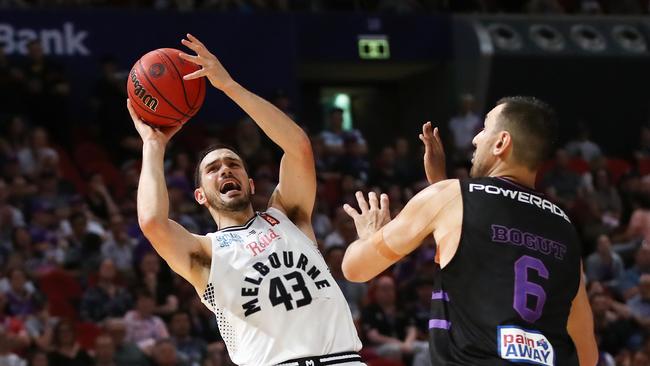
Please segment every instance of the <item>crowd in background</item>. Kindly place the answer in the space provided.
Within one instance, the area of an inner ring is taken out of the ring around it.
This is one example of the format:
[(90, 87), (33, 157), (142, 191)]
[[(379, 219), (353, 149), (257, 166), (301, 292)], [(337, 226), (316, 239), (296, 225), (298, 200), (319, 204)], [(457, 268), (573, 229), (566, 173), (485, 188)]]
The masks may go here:
[[(193, 288), (169, 269), (137, 227), (136, 200), (142, 144), (125, 112), (124, 81), (116, 78), (114, 63), (106, 59), (88, 104), (88, 122), (68, 129), (65, 107), (73, 87), (62, 69), (48, 61), (37, 42), (33, 42), (25, 60), (8, 59), (0, 51), (0, 100), (5, 101), (0, 117), (0, 365), (230, 365), (229, 360), (213, 314), (200, 301)], [(427, 338), (430, 296), (435, 272), (435, 242), (429, 236), (417, 250), (369, 284), (355, 284), (345, 281), (340, 268), (345, 247), (357, 237), (354, 224), (342, 209), (343, 203), (353, 203), (356, 190), (388, 192), (394, 216), (416, 192), (426, 187), (420, 143), (415, 136), (397, 137), (386, 146), (370, 146), (362, 130), (343, 130), (343, 110), (330, 108), (321, 128), (307, 130), (312, 142), (319, 184), (312, 222), (321, 252), (348, 301), (365, 347), (361, 353), (369, 365), (426, 365), (426, 350), (421, 346)], [(588, 288), (603, 365), (641, 366), (650, 364), (650, 144), (650, 126), (642, 128), (631, 160), (609, 157), (590, 136), (586, 122), (541, 170), (538, 188), (567, 211), (581, 235)], [(278, 179), (279, 151), (248, 117), (228, 125), (188, 124), (171, 142), (164, 162), (170, 202), (170, 217), (191, 231), (203, 234), (217, 229), (208, 212), (193, 200), (193, 174), (199, 149), (220, 141), (236, 146), (256, 184), (253, 207), (263, 211)], [(476, 109), (472, 95), (461, 96), (458, 113), (443, 125), (449, 177), (467, 178), (473, 137), (482, 127), (483, 117)], [(300, 121), (286, 95), (277, 94), (271, 102)]]
[(447, 13), (521, 13), (544, 14), (644, 14), (650, 12), (650, 3), (646, 0), (483, 0), (0, 0), (0, 7), (23, 8), (82, 7), (117, 7), (148, 8), (160, 10), (173, 9), (184, 11), (206, 10), (215, 11), (234, 11), (246, 13), (259, 12), (372, 12), (407, 14)]

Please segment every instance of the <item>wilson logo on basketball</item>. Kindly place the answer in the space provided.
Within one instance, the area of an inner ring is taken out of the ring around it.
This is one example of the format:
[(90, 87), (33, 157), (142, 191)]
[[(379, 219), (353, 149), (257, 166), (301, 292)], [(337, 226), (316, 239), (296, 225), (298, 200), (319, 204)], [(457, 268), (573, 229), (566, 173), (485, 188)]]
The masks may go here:
[(165, 71), (165, 67), (164, 65), (160, 63), (155, 63), (157, 64), (152, 65), (149, 70), (149, 75), (154, 78), (158, 78), (158, 77), (162, 76)]
[(135, 70), (131, 70), (131, 80), (134, 86), (134, 92), (135, 96), (142, 100), (142, 103), (147, 107), (155, 112), (158, 105), (158, 99), (147, 93), (146, 89), (142, 85), (138, 79)]

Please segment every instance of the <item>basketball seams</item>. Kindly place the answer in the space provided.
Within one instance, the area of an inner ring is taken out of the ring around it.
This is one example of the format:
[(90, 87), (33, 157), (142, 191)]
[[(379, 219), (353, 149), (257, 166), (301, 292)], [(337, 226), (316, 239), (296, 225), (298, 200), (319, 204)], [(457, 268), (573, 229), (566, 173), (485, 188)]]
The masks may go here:
[(155, 84), (151, 81), (145, 70), (141, 60), (138, 60), (137, 64), (143, 76), (147, 82), (158, 94), (171, 108), (186, 118), (191, 118), (192, 116), (185, 113), (181, 111), (159, 91)]
[(173, 61), (170, 56), (160, 50), (155, 50), (156, 54), (159, 54), (159, 58), (160, 57), (164, 56), (169, 62), (179, 77), (183, 92), (184, 99), (188, 108), (190, 108), (190, 112), (194, 107), (189, 103), (187, 93), (183, 77)]

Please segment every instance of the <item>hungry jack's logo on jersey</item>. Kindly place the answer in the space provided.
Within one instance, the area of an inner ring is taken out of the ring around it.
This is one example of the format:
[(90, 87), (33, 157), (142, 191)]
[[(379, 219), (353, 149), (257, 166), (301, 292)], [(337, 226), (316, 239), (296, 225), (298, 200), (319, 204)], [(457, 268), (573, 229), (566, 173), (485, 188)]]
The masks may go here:
[(553, 366), (555, 361), (554, 349), (550, 343), (542, 333), (535, 331), (527, 330), (514, 326), (502, 326), (498, 328), (498, 350), (501, 358), (508, 360), (530, 363), (536, 365)]

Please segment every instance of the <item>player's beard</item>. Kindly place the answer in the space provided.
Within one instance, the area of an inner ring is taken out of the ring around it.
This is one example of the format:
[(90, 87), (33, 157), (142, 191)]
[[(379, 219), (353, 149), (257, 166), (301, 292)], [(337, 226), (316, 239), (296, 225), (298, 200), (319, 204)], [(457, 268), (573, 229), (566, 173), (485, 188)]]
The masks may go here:
[(481, 177), (482, 175), (482, 170), (483, 170), (480, 162), (476, 158), (475, 160), (471, 167), (469, 174), (470, 177), (473, 178)]
[(242, 186), (242, 195), (233, 199), (226, 201), (222, 200), (219, 192), (212, 192), (208, 193), (207, 198), (207, 202), (209, 207), (214, 209), (220, 211), (236, 212), (244, 210), (251, 204), (250, 195), (250, 184), (248, 187)]

